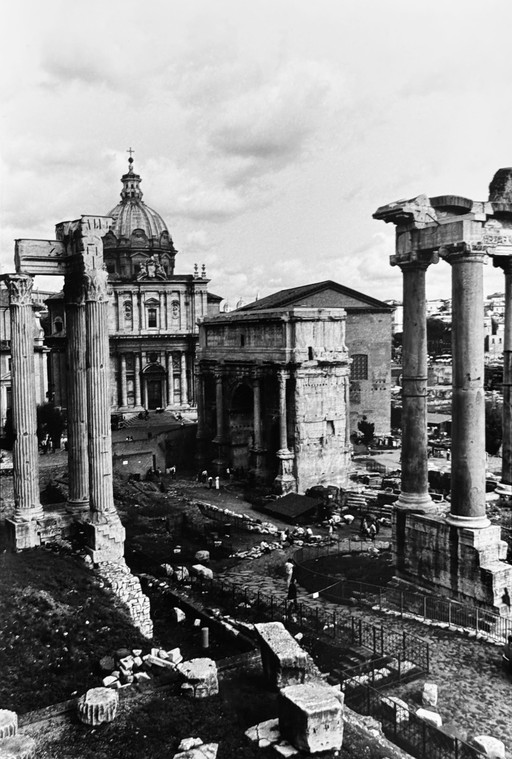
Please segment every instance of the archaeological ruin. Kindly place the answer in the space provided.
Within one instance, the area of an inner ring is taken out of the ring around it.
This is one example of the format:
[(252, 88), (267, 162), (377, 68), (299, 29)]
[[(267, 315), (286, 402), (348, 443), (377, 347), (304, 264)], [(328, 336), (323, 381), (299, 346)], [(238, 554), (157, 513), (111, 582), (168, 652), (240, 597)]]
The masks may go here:
[[(108, 277), (103, 260), (103, 240), (113, 221), (107, 217), (86, 215), (77, 220), (56, 224), (56, 240), (17, 240), (15, 254), (16, 274), (3, 275), (9, 294), (11, 325), (14, 495), (15, 509), (13, 517), (6, 520), (10, 543), (17, 550), (37, 546), (46, 539), (68, 534), (74, 524), (80, 524), (86, 538), (86, 549), (92, 563), (111, 579), (112, 586), (128, 606), (135, 624), (147, 635), (151, 635), (152, 625), (149, 614), (149, 600), (142, 594), (139, 581), (131, 575), (124, 559), (124, 530), (114, 505), (112, 471), (112, 452), (109, 389), (109, 338), (107, 329), (109, 300)], [(39, 471), (34, 374), (32, 277), (39, 274), (64, 276), (64, 286), (67, 330), (69, 498), (65, 508), (43, 512), (39, 492)]]
[[(512, 253), (512, 168), (498, 170), (491, 183), (489, 201), (474, 201), (464, 197), (447, 195), (430, 198), (424, 195), (382, 206), (374, 214), (374, 218), (396, 225), (396, 251), (390, 262), (402, 270), (404, 319), (403, 342), (403, 423), (401, 492), (394, 510), (393, 543), (398, 577), (403, 581), (429, 588), (458, 599), (471, 601), (506, 616), (511, 614), (510, 605), (503, 602), (512, 587), (512, 566), (506, 563), (507, 545), (500, 537), (500, 528), (491, 524), (486, 514), (485, 481), (486, 472), (485, 429), (483, 301), (483, 265), (489, 255), (495, 265), (504, 269), (506, 284), (506, 332), (504, 362), (503, 463), (502, 492), (509, 493), (512, 484), (510, 391), (511, 373), (511, 295), (510, 284)], [(452, 273), (453, 353), (451, 475), (451, 501), (448, 514), (432, 503), (428, 490), (427, 433), (427, 364), (425, 279), (428, 267), (440, 259), (450, 264)]]

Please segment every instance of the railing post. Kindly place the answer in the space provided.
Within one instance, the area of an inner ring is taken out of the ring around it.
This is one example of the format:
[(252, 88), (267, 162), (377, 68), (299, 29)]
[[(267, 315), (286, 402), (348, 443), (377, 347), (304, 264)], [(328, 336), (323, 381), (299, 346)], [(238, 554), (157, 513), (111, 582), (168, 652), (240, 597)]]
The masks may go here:
[(479, 632), (479, 625), (480, 621), (479, 616), (479, 608), (477, 605), (476, 609), (475, 626), (476, 632)]
[(423, 612), (424, 620), (426, 620), (427, 616), (427, 597), (425, 594), (423, 597)]
[(448, 621), (449, 627), (451, 627), (452, 621), (452, 604), (450, 599), (448, 602)]
[(402, 620), (403, 618), (403, 605), (404, 607), (403, 600), (403, 591), (400, 591), (400, 615)]
[(336, 613), (337, 612), (333, 611), (332, 616), (333, 636), (333, 638), (336, 638), (336, 625), (337, 621), (336, 617)]
[(384, 646), (384, 630), (382, 626), (380, 629), (380, 655), (383, 656)]
[(375, 626), (372, 627), (373, 633), (373, 653), (375, 654), (377, 653), (376, 646), (376, 636), (377, 630)]
[(379, 588), (379, 610), (382, 611), (383, 602), (382, 604), (383, 597), (382, 599), (383, 593), (382, 588)]

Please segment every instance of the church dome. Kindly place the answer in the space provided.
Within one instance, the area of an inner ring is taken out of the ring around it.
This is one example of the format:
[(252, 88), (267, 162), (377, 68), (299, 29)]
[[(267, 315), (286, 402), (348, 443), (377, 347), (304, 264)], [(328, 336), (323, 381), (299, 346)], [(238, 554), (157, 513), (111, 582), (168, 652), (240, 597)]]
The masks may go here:
[(130, 238), (134, 230), (142, 230), (149, 239), (159, 239), (163, 232), (168, 234), (167, 226), (160, 215), (142, 201), (142, 192), (140, 188), (141, 177), (133, 171), (133, 159), (129, 158), (129, 171), (121, 177), (123, 188), (121, 192), (121, 202), (114, 207), (108, 214), (113, 220), (112, 231), (118, 239), (123, 238)]
[[(105, 256), (105, 264), (111, 280), (129, 280), (141, 277), (145, 271), (156, 272), (160, 278), (173, 275), (176, 250), (166, 225), (161, 216), (142, 201), (141, 177), (133, 171), (133, 160), (130, 155), (128, 172), (122, 176), (121, 201), (107, 215), (113, 219), (112, 227), (103, 238), (103, 245)], [(151, 270), (146, 270), (149, 262)]]

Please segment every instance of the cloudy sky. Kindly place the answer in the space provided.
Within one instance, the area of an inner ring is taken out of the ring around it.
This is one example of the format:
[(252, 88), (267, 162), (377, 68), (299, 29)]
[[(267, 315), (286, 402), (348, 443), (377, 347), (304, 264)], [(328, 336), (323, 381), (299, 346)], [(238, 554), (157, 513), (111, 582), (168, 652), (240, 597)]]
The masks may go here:
[[(1, 57), (1, 217), (0, 262), (4, 272), (13, 270), (13, 239), (21, 237), (52, 238), (55, 223), (87, 213), (107, 214), (117, 202), (130, 147), (135, 148), (135, 170), (142, 175), (145, 202), (164, 216), (178, 251), (176, 273), (191, 273), (194, 263), (205, 263), (212, 291), (226, 297), (231, 305), (284, 288), (329, 278), (378, 298), (401, 298), (401, 272), (388, 264), (394, 248), (394, 228), (371, 218), (377, 206), (405, 197), (451, 193), (486, 200), (489, 182), (497, 168), (512, 165), (512, 3), (508, 0), (432, 0), (428, 3), (400, 0), (47, 0), (13, 0), (4, 6)], [(428, 272), (428, 297), (450, 295), (450, 268), (442, 263)], [(486, 266), (485, 291), (504, 290), (501, 272)], [(55, 289), (56, 280), (38, 278), (40, 288)]]

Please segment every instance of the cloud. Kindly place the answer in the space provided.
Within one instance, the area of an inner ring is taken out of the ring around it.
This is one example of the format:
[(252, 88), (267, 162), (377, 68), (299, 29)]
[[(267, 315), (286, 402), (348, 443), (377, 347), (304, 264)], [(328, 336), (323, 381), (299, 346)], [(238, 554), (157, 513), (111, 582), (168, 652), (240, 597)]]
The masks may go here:
[(293, 62), (288, 63), (272, 78), (228, 101), (213, 123), (210, 138), (211, 145), (226, 155), (257, 161), (261, 170), (275, 172), (302, 154), (311, 138), (317, 134), (334, 109), (338, 86), (332, 69), (328, 66), (313, 62)]

